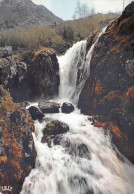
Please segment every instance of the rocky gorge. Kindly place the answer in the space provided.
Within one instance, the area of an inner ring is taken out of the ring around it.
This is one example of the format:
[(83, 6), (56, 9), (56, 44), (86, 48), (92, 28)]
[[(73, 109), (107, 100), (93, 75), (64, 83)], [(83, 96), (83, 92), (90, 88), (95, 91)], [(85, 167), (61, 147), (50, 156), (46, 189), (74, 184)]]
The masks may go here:
[[(13, 56), (11, 47), (0, 48), (0, 181), (2, 186), (11, 185), (13, 188), (13, 193), (30, 194), (54, 193), (67, 194), (73, 193), (80, 194), (108, 193), (113, 194), (118, 191), (122, 194), (130, 194), (134, 191), (133, 182), (134, 175), (133, 171), (134, 157), (134, 55), (134, 1), (126, 7), (126, 8), (120, 17), (107, 27), (104, 33), (100, 33), (96, 32), (90, 35), (87, 42), (83, 41), (78, 43), (63, 56), (57, 57), (53, 50), (44, 48), (36, 52), (30, 53), (23, 62), (19, 59)], [(73, 100), (78, 97), (78, 109), (77, 102)]]

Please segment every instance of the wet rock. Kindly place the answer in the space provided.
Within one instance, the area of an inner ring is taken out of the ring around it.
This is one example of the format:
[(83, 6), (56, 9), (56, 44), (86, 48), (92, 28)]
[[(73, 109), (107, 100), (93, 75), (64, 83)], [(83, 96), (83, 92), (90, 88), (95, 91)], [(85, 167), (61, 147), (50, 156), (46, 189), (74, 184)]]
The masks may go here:
[[(79, 175), (75, 175), (71, 177), (69, 177), (69, 181), (70, 185), (75, 189), (73, 190), (80, 190), (84, 191), (84, 194), (94, 194), (94, 192), (92, 188), (89, 188), (88, 183), (86, 179), (86, 178), (83, 177)], [(97, 190), (99, 189), (96, 189), (97, 193), (99, 194), (101, 193)]]
[[(82, 113), (95, 116), (95, 115), (99, 116), (97, 118), (98, 122), (102, 123), (101, 127), (103, 127), (107, 130), (110, 130), (112, 135), (112, 143), (115, 144), (119, 151), (124, 155), (132, 162), (134, 163), (134, 128), (133, 130), (134, 122), (133, 116), (134, 112), (134, 79), (133, 81), (134, 73), (134, 13), (134, 2), (131, 2), (125, 9), (120, 17), (116, 20), (106, 29), (106, 31), (100, 38), (94, 49), (93, 54), (90, 65), (90, 75), (86, 81), (79, 98), (78, 106), (81, 110)], [(87, 45), (87, 51), (90, 46), (90, 36)]]
[(43, 113), (59, 113), (60, 104), (53, 102), (40, 102), (39, 105), (40, 110), (41, 109)]
[(87, 146), (87, 145), (84, 144), (79, 142), (73, 142), (68, 138), (61, 139), (59, 138), (55, 138), (54, 141), (55, 139), (54, 143), (57, 144), (58, 144), (59, 140), (60, 142), (60, 143), (65, 149), (68, 154), (74, 156), (72, 157), (76, 157), (87, 158), (89, 161), (91, 158), (90, 152), (89, 150)]
[(62, 112), (65, 113), (70, 113), (74, 111), (74, 106), (70, 103), (63, 103), (63, 104), (61, 108)]
[(88, 52), (95, 41), (98, 35), (98, 32), (93, 32), (89, 37), (87, 41), (86, 51), (88, 54)]
[(52, 121), (47, 124), (43, 132), (44, 135), (54, 135), (55, 136), (56, 135), (65, 133), (69, 131), (69, 128), (67, 124), (57, 120), (53, 121)]
[(53, 143), (56, 145), (60, 145), (62, 140), (63, 140), (63, 135), (61, 134), (62, 135), (58, 135), (54, 136)]
[(28, 109), (33, 120), (37, 120), (38, 118), (39, 121), (43, 119), (44, 115), (43, 113), (39, 111), (39, 109), (33, 106), (32, 106)]

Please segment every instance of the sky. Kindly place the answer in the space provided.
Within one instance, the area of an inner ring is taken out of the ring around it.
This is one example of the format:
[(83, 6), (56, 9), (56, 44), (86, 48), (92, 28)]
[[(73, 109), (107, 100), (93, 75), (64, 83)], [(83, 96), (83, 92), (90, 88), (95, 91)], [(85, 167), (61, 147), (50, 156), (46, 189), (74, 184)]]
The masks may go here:
[[(56, 15), (64, 20), (68, 20), (73, 19), (73, 17), (78, 0), (32, 0), (35, 4), (42, 5), (44, 5), (46, 7)], [(91, 6), (92, 8), (93, 6), (96, 12), (101, 12), (105, 13), (111, 11), (111, 12), (115, 12), (122, 11), (123, 9), (123, 0), (79, 0), (81, 4), (86, 3), (90, 9)], [(124, 0), (125, 2), (125, 6), (132, 1), (130, 0)]]

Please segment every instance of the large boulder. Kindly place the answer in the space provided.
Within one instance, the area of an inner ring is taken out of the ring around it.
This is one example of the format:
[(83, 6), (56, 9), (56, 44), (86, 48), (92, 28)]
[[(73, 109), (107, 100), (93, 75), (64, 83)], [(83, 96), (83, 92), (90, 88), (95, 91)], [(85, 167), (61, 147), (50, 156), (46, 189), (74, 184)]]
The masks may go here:
[(13, 57), (10, 56), (6, 58), (0, 58), (0, 84), (4, 86), (6, 86), (8, 84), (8, 80), (13, 78), (16, 74), (17, 70), (17, 66), (15, 61)]
[(13, 189), (13, 193), (19, 194), (21, 190), (22, 185), (24, 181), (25, 177), (27, 177), (31, 170), (31, 169), (35, 167), (35, 161), (36, 155), (32, 133), (33, 131), (34, 133), (34, 125), (28, 111), (19, 104), (14, 104), (11, 97), (9, 93), (0, 86), (0, 182), (1, 186), (11, 186)]
[[(94, 115), (98, 115), (98, 123), (100, 123), (95, 126), (102, 126), (107, 129), (110, 129), (112, 136), (112, 142), (116, 145), (119, 150), (123, 154), (134, 163), (134, 124), (133, 113), (132, 109), (134, 101), (134, 36), (134, 2), (131, 2), (126, 8), (122, 14), (119, 19), (115, 20), (106, 30), (106, 31), (100, 38), (94, 49), (93, 54), (90, 65), (90, 75), (87, 80), (84, 86), (80, 95), (78, 106), (84, 114)], [(87, 47), (87, 51), (90, 45), (88, 45), (91, 41), (88, 40)]]
[(0, 47), (0, 58), (4, 58), (7, 57), (12, 56), (12, 47), (8, 46), (6, 47)]
[(39, 111), (39, 109), (33, 106), (32, 106), (28, 109), (33, 120), (37, 120), (41, 121), (43, 119), (44, 115), (43, 113)]
[(68, 102), (64, 103), (63, 104), (61, 108), (62, 112), (65, 113), (70, 113), (74, 111), (74, 106), (70, 103), (66, 103)]
[(43, 142), (48, 142), (49, 136), (54, 136), (66, 133), (69, 131), (69, 128), (67, 124), (57, 120), (52, 121), (48, 122), (45, 128), (44, 127), (42, 142), (45, 143)]
[(45, 49), (45, 48), (37, 52), (27, 54), (27, 57), (25, 57), (25, 62), (21, 62), (21, 59), (17, 58), (14, 58), (12, 54), (12, 49), (6, 47), (4, 48), (0, 48), (0, 84), (1, 84), (9, 90), (12, 97), (15, 102), (29, 101), (32, 100), (42, 97), (49, 98), (58, 95), (59, 85), (60, 81), (59, 80), (59, 66), (58, 61), (56, 55), (54, 51), (50, 49)]
[(59, 103), (51, 102), (39, 102), (39, 107), (42, 111), (44, 113), (59, 113), (60, 104)]
[(59, 87), (59, 82), (60, 84), (59, 77), (59, 66), (58, 61), (56, 55), (54, 51), (50, 49), (45, 49), (45, 48), (35, 53), (30, 54), (28, 61), (26, 58), (26, 62), (28, 65), (28, 72), (22, 84), (23, 89), (25, 92), (25, 94), (28, 90), (29, 95), (28, 93), (27, 100), (28, 100), (34, 97), (36, 98), (43, 97), (48, 98), (58, 95)]

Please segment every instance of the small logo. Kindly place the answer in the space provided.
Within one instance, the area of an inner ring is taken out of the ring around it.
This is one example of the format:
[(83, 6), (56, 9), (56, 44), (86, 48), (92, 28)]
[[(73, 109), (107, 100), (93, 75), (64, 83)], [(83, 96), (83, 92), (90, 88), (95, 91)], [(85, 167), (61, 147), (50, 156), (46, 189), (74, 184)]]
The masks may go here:
[(0, 186), (0, 194), (3, 194), (9, 192), (7, 193), (12, 194), (13, 192), (12, 193), (13, 188), (10, 186)]

